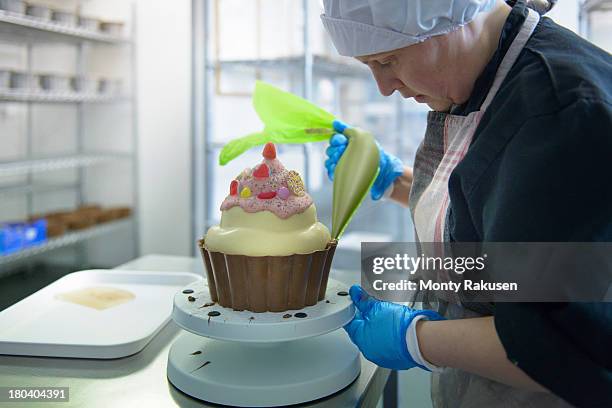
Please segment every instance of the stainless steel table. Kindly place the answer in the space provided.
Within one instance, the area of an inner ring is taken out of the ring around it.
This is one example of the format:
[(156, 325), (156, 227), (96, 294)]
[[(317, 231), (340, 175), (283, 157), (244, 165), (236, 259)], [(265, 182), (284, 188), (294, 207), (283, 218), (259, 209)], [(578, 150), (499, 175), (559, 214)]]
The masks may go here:
[[(0, 386), (39, 386), (70, 387), (70, 403), (29, 403), (38, 406), (81, 407), (198, 407), (215, 406), (192, 398), (173, 387), (168, 381), (166, 375), (167, 356), (171, 344), (182, 330), (171, 321), (141, 352), (129, 357), (113, 360), (100, 360), (4, 356), (0, 356)], [(361, 373), (355, 382), (343, 390), (322, 400), (299, 406), (316, 407), (375, 407), (389, 378), (390, 371), (376, 366), (361, 357)], [(203, 273), (202, 261), (195, 258), (148, 255), (117, 267), (121, 269), (159, 271), (193, 271), (197, 273)], [(358, 281), (359, 275), (354, 272), (332, 271), (332, 277), (349, 285)], [(25, 407), (24, 403), (0, 403), (2, 407)]]

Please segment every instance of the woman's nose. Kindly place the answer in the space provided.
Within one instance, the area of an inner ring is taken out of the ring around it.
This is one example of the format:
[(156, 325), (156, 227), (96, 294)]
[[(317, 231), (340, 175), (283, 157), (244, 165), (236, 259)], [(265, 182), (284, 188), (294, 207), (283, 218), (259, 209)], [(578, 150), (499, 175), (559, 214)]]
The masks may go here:
[(402, 82), (396, 78), (395, 74), (391, 72), (387, 69), (379, 67), (369, 66), (372, 72), (379, 89), (379, 92), (384, 96), (389, 96), (393, 94), (395, 90), (399, 89), (403, 86)]

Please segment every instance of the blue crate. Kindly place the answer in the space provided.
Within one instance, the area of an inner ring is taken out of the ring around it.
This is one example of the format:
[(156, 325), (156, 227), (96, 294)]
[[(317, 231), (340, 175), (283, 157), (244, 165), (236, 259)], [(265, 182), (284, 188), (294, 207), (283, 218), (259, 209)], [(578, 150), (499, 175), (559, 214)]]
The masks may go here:
[(0, 224), (0, 255), (5, 255), (13, 253), (25, 248), (42, 243), (47, 240), (47, 222), (44, 218), (30, 223), (22, 222), (13, 222)]
[(23, 248), (24, 244), (24, 234), (23, 223), (6, 223), (0, 225), (0, 254), (3, 255), (12, 253), (17, 251)]
[(26, 247), (39, 244), (46, 241), (47, 237), (47, 219), (39, 219), (29, 223), (24, 224), (24, 246)]

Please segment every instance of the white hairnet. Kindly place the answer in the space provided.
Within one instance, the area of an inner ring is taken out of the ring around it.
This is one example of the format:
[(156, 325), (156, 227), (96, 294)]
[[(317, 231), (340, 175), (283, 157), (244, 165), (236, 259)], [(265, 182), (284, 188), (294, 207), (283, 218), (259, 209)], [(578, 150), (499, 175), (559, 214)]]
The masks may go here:
[(418, 43), (434, 36), (448, 33), (472, 21), (479, 12), (490, 10), (497, 0), (324, 0), (324, 13), (321, 18), (339, 54), (346, 56), (363, 56), (389, 51)]

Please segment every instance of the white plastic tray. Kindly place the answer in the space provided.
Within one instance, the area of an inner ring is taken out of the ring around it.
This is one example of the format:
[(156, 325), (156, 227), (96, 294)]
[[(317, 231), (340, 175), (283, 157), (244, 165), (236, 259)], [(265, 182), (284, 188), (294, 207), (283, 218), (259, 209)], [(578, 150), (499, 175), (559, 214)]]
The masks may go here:
[[(119, 358), (139, 352), (170, 319), (175, 293), (188, 284), (202, 278), (197, 274), (183, 272), (152, 272), (117, 270), (88, 270), (72, 273), (65, 276), (0, 313), (0, 354), (105, 359)], [(68, 292), (91, 287), (106, 287), (127, 291), (135, 296), (130, 301), (101, 310), (58, 299), (57, 296)]]

